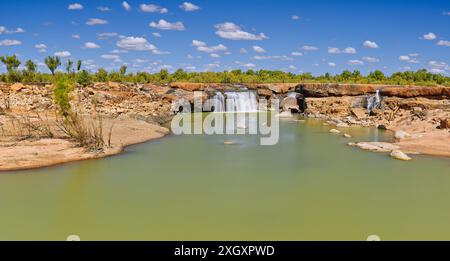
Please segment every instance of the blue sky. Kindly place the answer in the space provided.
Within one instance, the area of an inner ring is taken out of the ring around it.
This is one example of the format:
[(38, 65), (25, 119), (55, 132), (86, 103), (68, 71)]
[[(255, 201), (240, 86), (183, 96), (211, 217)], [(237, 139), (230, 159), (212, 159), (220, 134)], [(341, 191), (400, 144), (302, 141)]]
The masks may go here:
[[(127, 65), (130, 71), (143, 71), (154, 72), (166, 67), (171, 71), (180, 68), (190, 71), (218, 71), (234, 69), (274, 69), (295, 72), (311, 72), (316, 75), (327, 72), (338, 73), (345, 69), (358, 70), (365, 74), (376, 69), (389, 73), (396, 71), (426, 69), (446, 75), (450, 75), (450, 0), (371, 1), (365, 0), (320, 1), (258, 0), (237, 1), (233, 0), (151, 1), (134, 0), (122, 1), (109, 0), (45, 1), (20, 0), (12, 1), (0, 0), (0, 55), (18, 54), (21, 60), (31, 59), (38, 63), (40, 71), (46, 71), (43, 61), (46, 55), (59, 55), (64, 62), (68, 59), (84, 61), (84, 68), (93, 71), (101, 67), (110, 70), (116, 70), (122, 65)], [(0, 71), (6, 71), (2, 64)]]

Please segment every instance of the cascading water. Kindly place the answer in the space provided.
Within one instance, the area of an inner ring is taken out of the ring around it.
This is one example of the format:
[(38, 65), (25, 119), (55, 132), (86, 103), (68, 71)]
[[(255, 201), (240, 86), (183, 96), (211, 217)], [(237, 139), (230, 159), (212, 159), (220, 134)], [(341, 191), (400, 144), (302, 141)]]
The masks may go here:
[(239, 92), (227, 92), (225, 93), (227, 98), (226, 101), (226, 112), (256, 112), (257, 110), (257, 106), (256, 93), (253, 91), (241, 91)]
[(224, 95), (220, 92), (217, 92), (215, 95), (213, 100), (214, 112), (224, 112), (225, 110), (225, 99)]
[(381, 97), (379, 93), (379, 89), (378, 91), (377, 89), (375, 95), (371, 96), (368, 96), (367, 101), (367, 112), (369, 113), (374, 109), (380, 109), (381, 107)]

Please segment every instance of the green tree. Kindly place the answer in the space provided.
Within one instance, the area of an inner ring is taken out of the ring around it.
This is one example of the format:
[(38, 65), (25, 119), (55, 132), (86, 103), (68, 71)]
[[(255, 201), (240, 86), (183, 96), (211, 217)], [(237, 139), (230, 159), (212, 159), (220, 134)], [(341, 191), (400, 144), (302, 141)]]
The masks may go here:
[(48, 68), (51, 72), (53, 76), (55, 75), (55, 71), (61, 64), (60, 58), (57, 56), (49, 56), (45, 58), (45, 64), (46, 64)]
[(78, 83), (84, 87), (85, 87), (91, 83), (91, 77), (89, 73), (86, 70), (82, 70), (81, 72), (77, 74), (77, 83)]
[(73, 61), (70, 59), (68, 59), (66, 65), (66, 69), (67, 73), (71, 73), (73, 65)]
[(18, 72), (17, 73), (17, 68), (19, 67), (21, 63), (18, 59), (15, 54), (11, 56), (2, 56), (0, 57), (0, 61), (5, 64), (6, 67), (8, 72), (8, 80), (12, 82), (15, 82), (20, 81), (20, 76)]
[(122, 77), (125, 76), (127, 70), (127, 66), (123, 65), (122, 67), (121, 65), (119, 72)]
[(27, 60), (25, 65), (26, 67), (26, 71), (31, 74), (36, 72), (37, 65), (31, 60)]
[(95, 76), (96, 76), (96, 81), (101, 82), (106, 82), (108, 78), (108, 73), (105, 69), (101, 68), (97, 71), (97, 72)]
[(79, 72), (81, 70), (82, 62), (83, 61), (79, 60), (77, 62), (77, 72)]

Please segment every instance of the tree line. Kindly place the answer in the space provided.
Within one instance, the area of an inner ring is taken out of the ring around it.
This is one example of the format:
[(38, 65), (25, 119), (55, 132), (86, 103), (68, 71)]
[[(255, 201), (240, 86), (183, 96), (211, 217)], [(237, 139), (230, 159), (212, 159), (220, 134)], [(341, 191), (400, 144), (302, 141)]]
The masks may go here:
[[(102, 68), (98, 69), (95, 73), (81, 68), (83, 64), (80, 59), (75, 63), (69, 58), (64, 65), (58, 56), (49, 56), (45, 58), (45, 63), (50, 73), (42, 73), (37, 71), (37, 65), (31, 60), (27, 60), (23, 70), (18, 69), (22, 62), (14, 55), (10, 56), (1, 56), (0, 60), (6, 67), (8, 73), (0, 74), (0, 82), (12, 82), (34, 83), (51, 82), (55, 75), (66, 75), (82, 85), (85, 86), (92, 82), (104, 82), (108, 81), (119, 82), (149, 83), (166, 84), (172, 82), (224, 83), (279, 83), (302, 82), (334, 83), (381, 84), (411, 85), (434, 86), (439, 85), (450, 86), (450, 77), (439, 74), (435, 74), (423, 69), (412, 71), (396, 72), (390, 75), (385, 75), (381, 70), (376, 70), (366, 75), (357, 70), (352, 71), (346, 70), (340, 74), (332, 75), (328, 73), (318, 76), (314, 76), (310, 73), (305, 73), (297, 74), (276, 70), (251, 70), (243, 71), (239, 69), (229, 71), (217, 72), (189, 72), (179, 69), (172, 73), (167, 70), (163, 69), (156, 73), (141, 72), (133, 73), (127, 73), (127, 67), (123, 66), (117, 71), (109, 72)], [(62, 72), (57, 70), (62, 64), (66, 71)]]

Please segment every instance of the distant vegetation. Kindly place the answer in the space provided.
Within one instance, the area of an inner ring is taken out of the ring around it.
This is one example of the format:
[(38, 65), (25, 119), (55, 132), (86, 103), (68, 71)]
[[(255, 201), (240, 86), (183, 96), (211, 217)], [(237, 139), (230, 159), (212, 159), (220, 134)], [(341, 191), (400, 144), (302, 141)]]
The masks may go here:
[(450, 86), (450, 77), (431, 73), (424, 69), (413, 71), (397, 72), (390, 75), (386, 75), (381, 71), (377, 70), (367, 75), (363, 75), (360, 71), (356, 70), (352, 71), (345, 70), (341, 74), (333, 75), (328, 73), (318, 76), (314, 76), (310, 73), (295, 74), (289, 72), (265, 70), (260, 70), (256, 71), (252, 70), (243, 71), (238, 69), (236, 70), (220, 72), (187, 72), (181, 69), (176, 70), (174, 73), (170, 73), (166, 70), (162, 70), (157, 73), (137, 72), (139, 73), (127, 73), (127, 66), (122, 66), (119, 71), (108, 72), (101, 68), (96, 72), (92, 72), (82, 69), (82, 61), (78, 60), (74, 69), (74, 62), (69, 59), (64, 66), (65, 72), (58, 71), (58, 68), (62, 65), (59, 57), (46, 57), (45, 62), (50, 73), (41, 73), (36, 70), (37, 66), (33, 61), (29, 60), (25, 62), (25, 69), (17, 70), (21, 63), (15, 55), (11, 56), (1, 56), (0, 61), (5, 64), (8, 73), (0, 74), (0, 81), (5, 82), (18, 82), (29, 83), (52, 82), (54, 75), (60, 76), (64, 74), (80, 84), (86, 86), (93, 81), (98, 82), (103, 82), (107, 81), (120, 82), (155, 83), (164, 84), (172, 82), (224, 83), (286, 83), (293, 82), (344, 83), (359, 83), (413, 85), (431, 86), (440, 85)]

